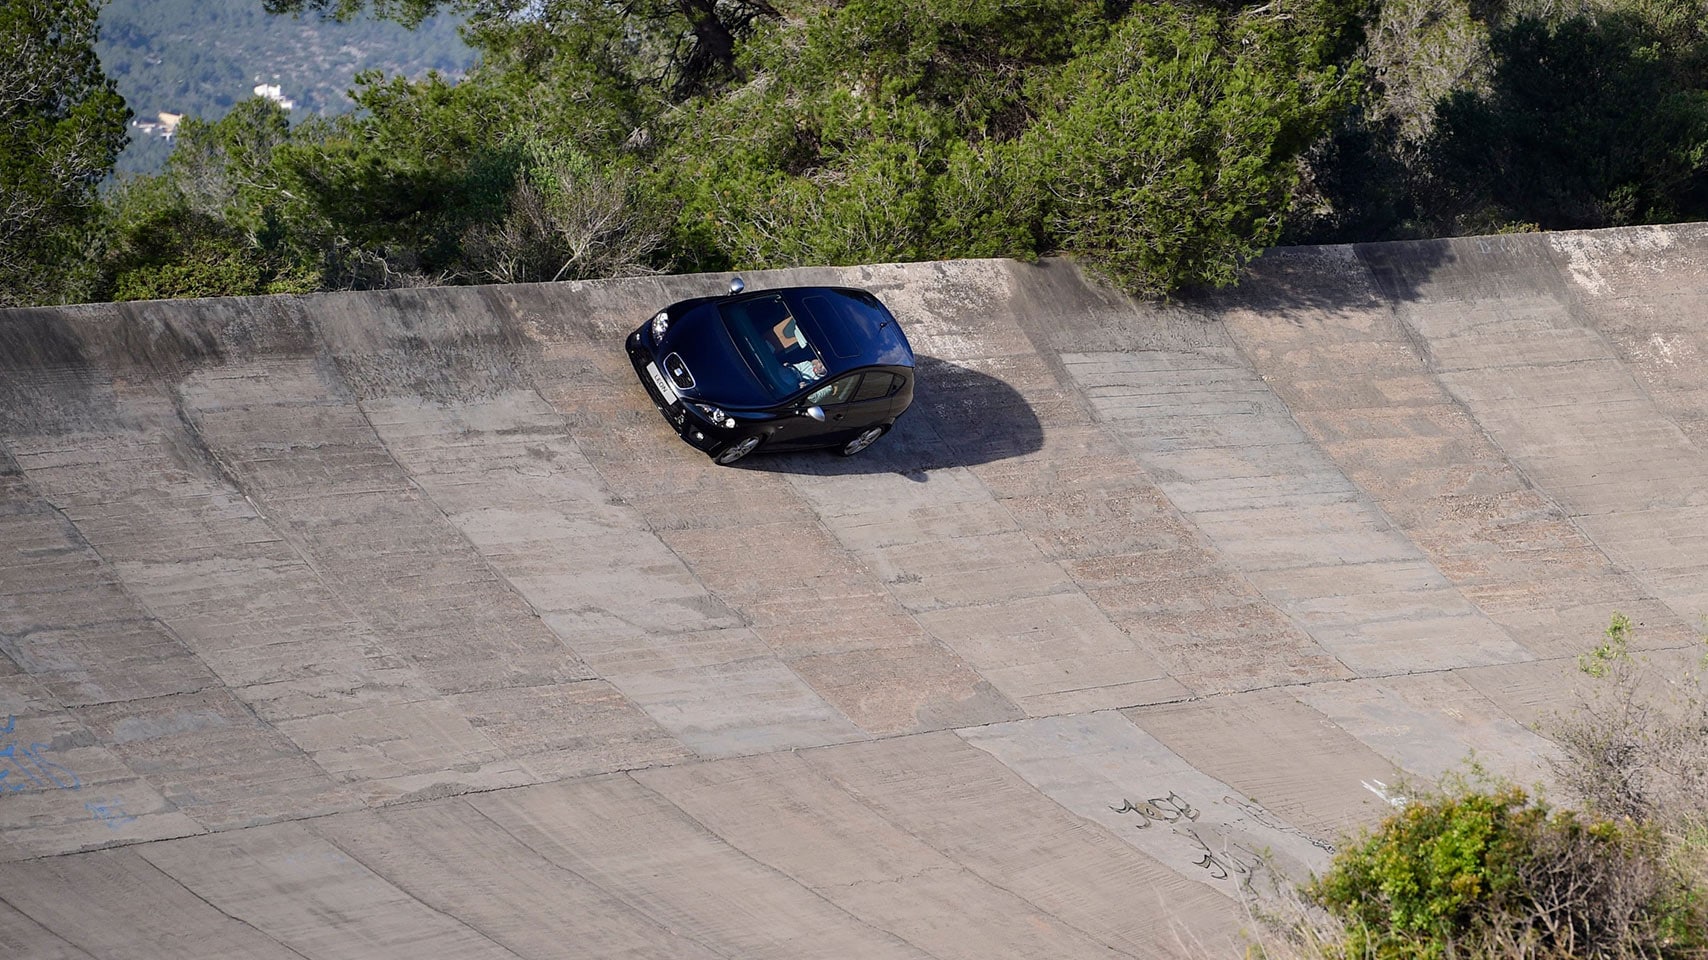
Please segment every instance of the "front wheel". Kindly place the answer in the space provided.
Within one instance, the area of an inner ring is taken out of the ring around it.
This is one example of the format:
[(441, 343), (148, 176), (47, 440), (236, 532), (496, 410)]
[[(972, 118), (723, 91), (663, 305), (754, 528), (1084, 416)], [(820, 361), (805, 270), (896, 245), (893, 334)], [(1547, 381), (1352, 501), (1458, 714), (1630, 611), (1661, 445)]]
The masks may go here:
[(853, 456), (865, 450), (886, 433), (890, 427), (886, 425), (876, 425), (866, 429), (843, 445), (838, 451), (841, 456)]
[(762, 439), (760, 435), (752, 435), (744, 438), (726, 449), (714, 457), (714, 462), (720, 465), (732, 465), (745, 457), (758, 447)]

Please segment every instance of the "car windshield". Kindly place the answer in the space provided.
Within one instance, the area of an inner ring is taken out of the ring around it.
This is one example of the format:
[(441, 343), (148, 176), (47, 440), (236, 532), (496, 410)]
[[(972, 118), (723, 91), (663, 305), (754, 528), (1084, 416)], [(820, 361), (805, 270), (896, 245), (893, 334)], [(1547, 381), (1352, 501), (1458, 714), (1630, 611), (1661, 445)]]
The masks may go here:
[(779, 399), (823, 377), (826, 368), (816, 348), (808, 341), (783, 301), (775, 296), (724, 304), (719, 308), (730, 336), (752, 371), (774, 397)]

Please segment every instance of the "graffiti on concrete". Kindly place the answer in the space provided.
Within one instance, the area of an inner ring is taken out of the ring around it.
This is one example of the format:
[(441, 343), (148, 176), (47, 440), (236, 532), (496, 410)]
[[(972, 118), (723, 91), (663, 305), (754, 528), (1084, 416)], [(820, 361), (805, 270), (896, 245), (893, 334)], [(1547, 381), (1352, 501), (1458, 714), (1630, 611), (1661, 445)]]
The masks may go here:
[(124, 826), (137, 820), (136, 816), (128, 814), (124, 809), (121, 801), (110, 799), (86, 802), (85, 806), (95, 818), (100, 820), (111, 830), (117, 830)]
[(1196, 830), (1187, 830), (1183, 833), (1194, 843), (1201, 855), (1192, 865), (1208, 870), (1212, 877), (1218, 880), (1234, 879), (1242, 887), (1249, 889), (1256, 872), (1253, 865), (1261, 863), (1260, 857), (1236, 845), (1225, 843), (1220, 851), (1211, 848)]
[(33, 788), (78, 790), (81, 784), (77, 776), (64, 766), (42, 757), (41, 750), (49, 748), (48, 744), (34, 742), (26, 745), (13, 739), (16, 717), (10, 715), (0, 733), (0, 792), (19, 792)]
[(1127, 799), (1106, 806), (1137, 829), (1146, 831), (1146, 839), (1138, 845), (1161, 858), (1182, 865), (1175, 868), (1189, 875), (1201, 869), (1210, 881), (1231, 883), (1246, 893), (1262, 896), (1280, 889), (1285, 882), (1284, 873), (1297, 870), (1310, 860), (1305, 844), (1332, 855), (1334, 845), (1313, 837), (1248, 798), (1224, 792), (1217, 801), (1199, 804), (1173, 790), (1144, 800)]
[(1214, 848), (1201, 836), (1198, 823), (1204, 812), (1172, 790), (1165, 795), (1138, 801), (1124, 798), (1120, 806), (1110, 805), (1109, 809), (1118, 814), (1134, 814), (1134, 827), (1148, 830), (1154, 825), (1162, 825), (1170, 832), (1186, 840), (1191, 847), (1192, 865), (1206, 870), (1214, 880), (1223, 881), (1230, 880), (1243, 888), (1249, 888), (1261, 859), (1248, 851), (1223, 841), (1219, 850)]
[[(0, 729), (0, 794), (20, 792), (31, 789), (81, 790), (82, 784), (78, 776), (65, 766), (43, 756), (41, 751), (51, 749), (51, 745), (38, 742), (23, 743), (15, 738), (16, 716), (12, 714)], [(126, 812), (120, 800), (103, 798), (84, 803), (86, 810), (113, 831), (136, 821), (137, 817)]]
[(1201, 812), (1171, 791), (1166, 797), (1158, 797), (1136, 803), (1129, 799), (1125, 799), (1120, 807), (1109, 807), (1117, 814), (1133, 813), (1140, 814), (1135, 826), (1141, 829), (1148, 828), (1152, 822), (1165, 823), (1174, 823), (1183, 820), (1197, 820)]

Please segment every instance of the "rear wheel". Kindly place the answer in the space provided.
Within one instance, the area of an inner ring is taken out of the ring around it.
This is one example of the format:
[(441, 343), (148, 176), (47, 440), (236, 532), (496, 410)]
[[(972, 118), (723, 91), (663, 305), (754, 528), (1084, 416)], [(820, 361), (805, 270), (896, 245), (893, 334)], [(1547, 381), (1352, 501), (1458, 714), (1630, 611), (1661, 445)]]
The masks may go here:
[(743, 438), (714, 457), (714, 462), (720, 465), (732, 465), (745, 457), (760, 445), (762, 439), (758, 434)]
[(886, 433), (889, 429), (888, 425), (875, 425), (868, 428), (850, 440), (838, 450), (839, 454), (843, 456), (853, 456), (865, 450)]

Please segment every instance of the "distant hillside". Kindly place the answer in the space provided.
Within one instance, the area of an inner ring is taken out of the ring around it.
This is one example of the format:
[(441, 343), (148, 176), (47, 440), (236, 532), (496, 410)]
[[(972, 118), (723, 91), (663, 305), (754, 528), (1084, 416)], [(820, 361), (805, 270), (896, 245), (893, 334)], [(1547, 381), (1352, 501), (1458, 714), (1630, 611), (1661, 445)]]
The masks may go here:
[[(294, 116), (344, 113), (352, 106), (345, 94), (355, 73), (366, 68), (417, 76), (431, 69), (460, 76), (475, 56), (457, 34), (457, 20), (442, 15), (411, 31), (394, 23), (365, 19), (348, 23), (269, 16), (257, 0), (208, 3), (203, 0), (111, 0), (101, 14), (98, 53), (139, 122), (153, 121), (163, 112), (217, 120), (261, 83), (279, 85), (282, 96), (294, 101)], [(164, 163), (171, 146), (154, 131), (132, 126), (132, 144), (119, 159), (120, 172), (153, 172)]]

